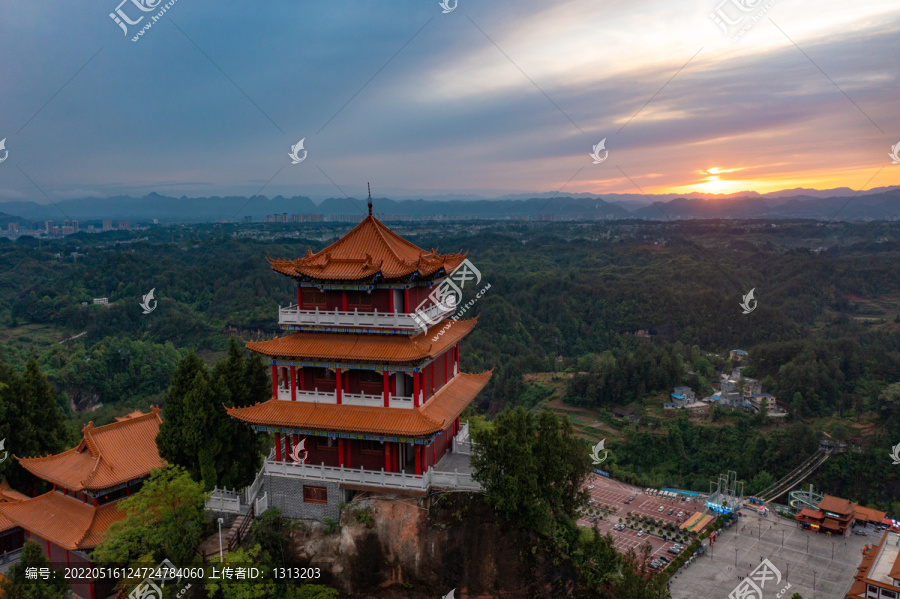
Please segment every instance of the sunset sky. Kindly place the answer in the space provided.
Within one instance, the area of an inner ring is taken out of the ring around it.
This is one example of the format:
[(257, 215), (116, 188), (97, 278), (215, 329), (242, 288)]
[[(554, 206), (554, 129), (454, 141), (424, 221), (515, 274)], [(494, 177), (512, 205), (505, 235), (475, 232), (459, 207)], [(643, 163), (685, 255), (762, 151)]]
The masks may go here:
[[(37, 200), (157, 193), (176, 196), (251, 195), (361, 196), (368, 180), (379, 195), (498, 194), (548, 191), (607, 193), (767, 192), (797, 187), (866, 189), (900, 184), (900, 164), (892, 164), (891, 148), (900, 142), (900, 4), (895, 0), (742, 0), (752, 8), (742, 12), (738, 0), (651, 0), (478, 2), (459, 0), (456, 9), (444, 15), (438, 0), (410, 2), (275, 0), (257, 3), (217, 3), (210, 0), (178, 0), (135, 43), (130, 39), (165, 4), (143, 13), (135, 4), (155, 5), (160, 0), (126, 0), (120, 10), (132, 20), (146, 16), (126, 34), (110, 17), (121, 0), (73, 0), (63, 3), (7, 2), (0, 25), (0, 137), (10, 155), (0, 166), (0, 200)], [(302, 138), (308, 158), (292, 165), (288, 152)], [(734, 24), (727, 36), (709, 16), (717, 10)], [(604, 138), (608, 157), (597, 165), (588, 154)]]

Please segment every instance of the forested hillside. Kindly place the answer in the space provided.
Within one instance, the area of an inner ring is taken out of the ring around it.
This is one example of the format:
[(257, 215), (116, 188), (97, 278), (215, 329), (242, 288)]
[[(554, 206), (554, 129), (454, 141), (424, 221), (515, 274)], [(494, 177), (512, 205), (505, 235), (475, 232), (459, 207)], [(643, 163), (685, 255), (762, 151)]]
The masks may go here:
[[(830, 491), (885, 505), (900, 491), (900, 480), (878, 456), (892, 444), (889, 435), (900, 419), (900, 372), (900, 225), (762, 221), (689, 221), (665, 223), (616, 222), (513, 224), (501, 222), (414, 228), (410, 223), (395, 228), (419, 246), (453, 252), (465, 248), (491, 289), (470, 311), (480, 319), (462, 354), (464, 371), (495, 370), (478, 410), (493, 413), (507, 405), (543, 406), (554, 391), (524, 382), (527, 373), (552, 372), (571, 375), (561, 392), (570, 405), (601, 411), (627, 405), (641, 413), (641, 422), (621, 428), (612, 463), (626, 475), (663, 484), (701, 485), (709, 473), (726, 467), (739, 468), (745, 480), (776, 478), (815, 446), (822, 429), (855, 443), (859, 450), (831, 460), (816, 479)], [(0, 360), (21, 372), (33, 356), (56, 388), (71, 423), (108, 420), (125, 409), (160, 401), (179, 360), (193, 350), (210, 363), (223, 354), (231, 335), (250, 337), (277, 333), (277, 307), (295, 301), (293, 281), (271, 271), (265, 257), (291, 258), (320, 249), (350, 227), (326, 223), (306, 225), (208, 225), (153, 228), (145, 231), (82, 234), (44, 242), (27, 237), (0, 241)], [(655, 398), (684, 383), (701, 393), (711, 391), (731, 349), (739, 347), (751, 353), (747, 373), (764, 381), (764, 388), (791, 410), (787, 422), (776, 425), (729, 413), (706, 422), (654, 418)], [(742, 315), (741, 297), (753, 288), (759, 307)], [(138, 304), (152, 288), (159, 305), (147, 315)], [(110, 306), (93, 305), (93, 298), (108, 297)]]

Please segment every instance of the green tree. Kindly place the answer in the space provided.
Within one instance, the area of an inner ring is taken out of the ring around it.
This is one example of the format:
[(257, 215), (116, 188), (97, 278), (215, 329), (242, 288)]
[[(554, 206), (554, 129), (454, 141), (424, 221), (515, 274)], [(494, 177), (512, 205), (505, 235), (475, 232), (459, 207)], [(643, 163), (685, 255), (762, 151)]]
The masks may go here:
[(37, 581), (26, 579), (26, 570), (33, 568), (50, 568), (50, 561), (44, 554), (40, 546), (33, 540), (27, 540), (23, 547), (19, 562), (11, 566), (5, 577), (0, 580), (0, 591), (5, 599), (64, 599), (67, 595), (69, 588), (63, 572), (52, 570), (48, 581), (41, 580)]
[(585, 505), (586, 495), (581, 488), (589, 470), (586, 446), (577, 440), (567, 419), (561, 422), (552, 412), (542, 412), (536, 423), (533, 414), (519, 407), (500, 413), (491, 425), (474, 434), (473, 476), (484, 486), (488, 503), (505, 519), (515, 523), (520, 528), (551, 536), (556, 532), (560, 524), (574, 523), (577, 509)]
[[(275, 598), (281, 596), (277, 591), (276, 582), (270, 577), (252, 581), (236, 582), (220, 582), (216, 580), (210, 580), (206, 582), (207, 593), (210, 598), (217, 597), (224, 599), (262, 599)], [(224, 565), (232, 567), (255, 567), (259, 562), (258, 558), (261, 550), (258, 544), (248, 549), (238, 548), (224, 555)]]
[(110, 525), (102, 543), (94, 551), (92, 557), (96, 562), (127, 564), (142, 562), (154, 565), (167, 558), (179, 566), (188, 566), (200, 558), (194, 550), (202, 539), (204, 530), (204, 510), (206, 495), (200, 485), (193, 480), (184, 469), (178, 466), (171, 465), (153, 471), (138, 493), (120, 502), (117, 509), (126, 513), (125, 518)]
[(280, 511), (276, 508), (271, 508), (258, 517), (251, 527), (248, 538), (251, 546), (258, 545), (261, 549), (261, 560), (268, 565), (275, 567), (286, 566), (295, 562), (292, 547), (292, 535), (298, 528), (298, 524), (282, 516)]
[(177, 368), (163, 405), (163, 420), (157, 440), (161, 456), (169, 462), (183, 466), (195, 479), (202, 481), (205, 489), (209, 490), (216, 486), (238, 488), (245, 486), (253, 480), (260, 462), (262, 442), (249, 426), (228, 416), (224, 405), (232, 405), (235, 397), (242, 404), (249, 402), (255, 403), (262, 394), (259, 377), (253, 373), (257, 368), (244, 359), (236, 343), (232, 342), (229, 353), (211, 372), (193, 352), (183, 359)]
[[(61, 452), (69, 440), (63, 417), (57, 403), (57, 396), (35, 360), (30, 359), (21, 375), (5, 363), (0, 362), (0, 438), (6, 440), (4, 449), (19, 456), (37, 456)], [(22, 469), (15, 460), (6, 460), (0, 467), (0, 471), (14, 487), (33, 483), (33, 478)]]

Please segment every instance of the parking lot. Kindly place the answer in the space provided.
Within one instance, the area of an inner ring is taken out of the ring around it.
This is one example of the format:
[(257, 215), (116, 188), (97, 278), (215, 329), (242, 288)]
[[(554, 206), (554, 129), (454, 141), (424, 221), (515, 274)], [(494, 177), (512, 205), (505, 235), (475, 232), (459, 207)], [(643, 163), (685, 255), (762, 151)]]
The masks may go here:
[[(649, 495), (641, 489), (604, 477), (592, 474), (587, 481), (588, 491), (593, 502), (589, 506), (601, 509), (605, 506), (609, 506), (613, 513), (591, 523), (588, 515), (578, 520), (578, 525), (588, 528), (596, 526), (602, 535), (608, 532), (612, 535), (616, 549), (623, 553), (633, 548), (638, 553), (643, 545), (651, 545), (651, 559), (662, 555), (672, 559), (673, 555), (666, 553), (667, 549), (676, 544), (647, 534), (638, 537), (638, 531), (626, 528), (620, 532), (612, 529), (621, 519), (624, 524), (627, 514), (651, 516), (657, 520), (678, 524), (685, 521), (694, 511), (706, 509), (702, 501), (691, 499), (686, 501)], [(626, 505), (628, 497), (634, 497), (633, 501)], [(670, 508), (674, 511), (672, 515), (666, 514)], [(676, 515), (679, 511), (684, 512), (681, 518)], [(663, 511), (659, 513), (659, 507), (664, 507)]]
[(868, 536), (849, 535), (845, 537), (832, 536), (799, 529), (795, 522), (774, 516), (762, 517), (747, 510), (741, 510), (742, 516), (736, 524), (722, 531), (715, 544), (671, 580), (670, 588), (673, 599), (694, 599), (698, 597), (726, 598), (745, 576), (767, 558), (777, 570), (782, 579), (771, 588), (765, 587), (765, 599), (774, 598), (787, 584), (791, 585), (783, 596), (788, 598), (797, 591), (805, 599), (843, 599), (850, 587), (861, 559), (861, 549), (867, 543), (877, 543), (882, 537), (871, 531)]

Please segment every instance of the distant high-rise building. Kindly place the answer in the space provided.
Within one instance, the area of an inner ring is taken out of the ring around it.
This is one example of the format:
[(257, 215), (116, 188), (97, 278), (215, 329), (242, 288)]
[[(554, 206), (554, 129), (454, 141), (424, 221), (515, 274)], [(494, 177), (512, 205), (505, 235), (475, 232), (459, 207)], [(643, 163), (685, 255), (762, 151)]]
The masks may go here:
[(158, 219), (154, 218), (152, 221), (153, 224), (155, 225), (159, 224), (159, 223)]
[(75, 220), (73, 220), (72, 223), (73, 231), (74, 233), (78, 233), (79, 231), (79, 221)]
[(60, 235), (60, 227), (58, 226), (53, 226), (52, 229), (52, 235), (56, 236)]
[(118, 221), (117, 229), (122, 230), (126, 230), (130, 229), (130, 222), (128, 221)]
[(17, 224), (15, 223), (8, 223), (8, 230), (11, 232), (18, 232), (19, 229)]
[(245, 223), (252, 223), (253, 221), (253, 217), (251, 216), (246, 216), (242, 218)]
[(45, 230), (47, 234), (52, 234), (53, 222), (52, 220), (48, 220), (46, 221), (45, 222)]
[(112, 221), (110, 220), (103, 220), (102, 223), (102, 230), (105, 231), (111, 231), (112, 229)]

